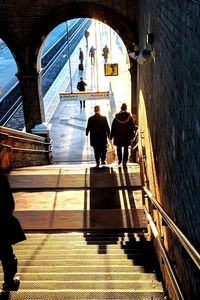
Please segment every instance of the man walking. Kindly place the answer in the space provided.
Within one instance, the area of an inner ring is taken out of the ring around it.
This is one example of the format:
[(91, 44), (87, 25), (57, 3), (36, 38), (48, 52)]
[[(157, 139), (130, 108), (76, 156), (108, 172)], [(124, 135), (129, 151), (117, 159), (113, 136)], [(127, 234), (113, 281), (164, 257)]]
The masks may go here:
[(89, 31), (86, 29), (84, 33), (84, 34), (86, 41), (86, 47), (88, 47), (88, 43)]
[(89, 51), (89, 55), (91, 59), (91, 65), (94, 65), (95, 63), (95, 53), (96, 47), (95, 49), (92, 45)]
[(101, 115), (100, 112), (100, 107), (95, 105), (94, 110), (94, 115), (89, 118), (88, 121), (86, 129), (86, 135), (87, 137), (90, 132), (90, 144), (94, 149), (94, 154), (97, 168), (100, 164), (100, 159), (102, 165), (106, 164), (105, 160), (106, 158), (106, 153), (107, 139), (109, 138), (110, 132), (110, 128), (106, 117)]
[(80, 47), (79, 50), (79, 61), (80, 59), (79, 70), (82, 71), (83, 71), (84, 68), (83, 67), (84, 54), (82, 49)]
[(103, 54), (105, 65), (107, 62), (109, 53), (109, 49), (106, 44), (105, 46), (102, 51), (103, 51), (102, 56)]
[[(83, 77), (80, 77), (80, 80), (77, 85), (77, 89), (80, 91), (85, 91), (85, 86), (87, 86), (87, 84), (83, 81)], [(82, 109), (82, 102), (83, 102), (83, 107), (85, 107), (85, 101), (84, 101), (80, 101), (80, 106)]]

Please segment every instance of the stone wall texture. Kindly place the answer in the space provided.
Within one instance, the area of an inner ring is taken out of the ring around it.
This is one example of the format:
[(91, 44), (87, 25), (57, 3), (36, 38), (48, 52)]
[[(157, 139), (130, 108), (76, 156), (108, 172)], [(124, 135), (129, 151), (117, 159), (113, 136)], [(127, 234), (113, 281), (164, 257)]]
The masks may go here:
[[(200, 249), (200, 201), (199, 197), (200, 187), (200, 64), (200, 1), (176, 0), (139, 0), (139, 50), (146, 48), (146, 35), (149, 31), (154, 33), (153, 55), (154, 57), (151, 63), (139, 66), (138, 85), (138, 111), (139, 124), (144, 134), (144, 141), (147, 158), (147, 166), (150, 188), (162, 204), (168, 213), (198, 250)], [(186, 254), (185, 251), (176, 238), (163, 228), (165, 243), (178, 275), (178, 279), (184, 289), (185, 297), (189, 300), (199, 298), (200, 286), (200, 281), (199, 271)]]

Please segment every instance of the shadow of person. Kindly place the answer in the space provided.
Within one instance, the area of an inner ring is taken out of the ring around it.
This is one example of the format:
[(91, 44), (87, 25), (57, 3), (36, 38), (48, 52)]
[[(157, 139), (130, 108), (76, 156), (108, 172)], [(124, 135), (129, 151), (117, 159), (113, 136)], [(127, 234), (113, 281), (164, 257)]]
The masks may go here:
[[(118, 238), (121, 234), (118, 233), (123, 227), (122, 211), (121, 207), (118, 184), (117, 176), (113, 169), (107, 166), (100, 168), (90, 168), (90, 177), (89, 212), (89, 224), (90, 232), (85, 234), (85, 237), (88, 243), (95, 243), (99, 245), (98, 250), (98, 254), (104, 254), (107, 252), (106, 245), (109, 244), (117, 243)], [(100, 243), (97, 237), (102, 234), (101, 241)]]

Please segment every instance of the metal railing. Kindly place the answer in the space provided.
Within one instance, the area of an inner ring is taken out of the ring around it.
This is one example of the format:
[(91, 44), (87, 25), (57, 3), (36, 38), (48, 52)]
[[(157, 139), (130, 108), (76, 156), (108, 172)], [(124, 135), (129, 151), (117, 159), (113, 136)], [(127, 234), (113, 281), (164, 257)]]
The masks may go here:
[[(145, 185), (148, 181), (145, 162), (143, 152), (142, 143), (142, 139), (141, 134), (139, 129), (138, 131), (138, 153), (141, 172), (141, 183), (143, 187), (143, 197), (147, 196), (149, 200), (150, 200), (152, 204), (157, 210), (166, 224), (168, 225), (171, 230), (176, 236), (198, 268), (200, 269), (200, 255), (195, 248), (187, 238), (170, 217), (165, 211), (158, 201), (154, 198), (152, 194), (149, 190)], [(177, 298), (183, 300), (184, 298), (172, 267), (167, 255), (166, 251), (161, 241), (159, 233), (153, 220), (149, 212), (145, 206), (145, 212), (150, 225), (151, 229), (156, 241), (158, 246), (167, 270), (172, 286)], [(145, 202), (143, 199), (143, 205)]]
[(153, 204), (157, 209), (165, 222), (170, 228), (179, 240), (199, 269), (200, 269), (200, 255), (193, 245), (191, 243), (183, 233), (169, 216), (165, 211), (161, 205), (159, 203), (153, 196), (151, 192), (144, 186), (144, 188), (143, 186), (144, 191)]

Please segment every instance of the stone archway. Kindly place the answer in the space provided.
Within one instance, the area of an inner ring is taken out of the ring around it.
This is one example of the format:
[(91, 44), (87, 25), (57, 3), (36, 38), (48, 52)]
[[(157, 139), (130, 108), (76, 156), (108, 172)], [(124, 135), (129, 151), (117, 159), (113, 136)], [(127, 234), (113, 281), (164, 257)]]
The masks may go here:
[[(30, 73), (35, 73), (37, 78), (38, 88), (40, 119), (42, 123), (45, 119), (44, 114), (44, 108), (42, 103), (42, 98), (39, 83), (40, 85), (40, 71), (38, 68), (38, 59), (40, 59), (40, 54), (42, 45), (47, 35), (58, 25), (62, 22), (70, 19), (82, 17), (90, 18), (94, 18), (106, 24), (112, 28), (121, 38), (125, 45), (127, 49), (131, 51), (133, 42), (137, 43), (137, 28), (135, 23), (133, 32), (129, 29), (132, 27), (127, 24), (127, 21), (111, 9), (105, 8), (102, 7), (93, 3), (89, 3), (83, 10), (83, 4), (77, 3), (64, 6), (60, 6), (52, 11), (47, 15), (43, 19), (31, 40), (29, 45), (26, 59), (27, 63), (26, 67)], [(130, 71), (131, 72), (132, 86), (134, 86), (134, 90), (132, 90), (132, 101), (134, 109), (131, 110), (135, 113), (136, 107), (136, 67), (132, 60)], [(37, 122), (33, 120), (34, 116), (31, 116), (31, 126), (28, 126), (29, 130), (35, 125), (39, 123), (36, 115)]]
[(131, 51), (133, 50), (133, 44), (138, 42), (137, 16), (135, 16), (135, 22), (132, 24), (128, 24), (127, 19), (118, 14), (113, 10), (109, 9), (93, 3), (84, 4), (78, 3), (74, 3), (72, 4), (58, 7), (46, 15), (43, 19), (35, 33), (30, 41), (27, 54), (27, 67), (30, 69), (37, 69), (37, 64), (38, 56), (39, 52), (44, 40), (49, 33), (57, 26), (61, 23), (74, 18), (86, 18), (95, 19), (104, 23), (111, 27), (120, 37), (124, 43), (127, 49)]
[[(129, 4), (129, 9), (123, 7), (118, 2), (110, 3), (103, 3), (100, 1), (85, 2), (84, 0), (80, 3), (72, 3), (68, 0), (50, 1), (45, 0), (41, 2), (27, 3), (19, 3), (15, 10), (11, 9), (11, 6), (6, 6), (7, 11), (5, 21), (3, 15), (0, 21), (0, 25), (4, 23), (6, 27), (10, 29), (10, 35), (6, 33), (7, 40), (12, 36), (11, 42), (7, 44), (12, 46), (12, 51), (15, 55), (18, 66), (18, 75), (23, 99), (26, 130), (29, 133), (36, 125), (45, 122), (43, 102), (40, 86), (40, 71), (37, 67), (37, 63), (41, 47), (44, 40), (48, 33), (59, 24), (67, 20), (80, 17), (87, 18), (96, 19), (105, 23), (118, 33), (128, 50), (132, 51), (132, 43), (137, 43), (138, 22), (137, 21), (137, 0), (134, 1)], [(136, 69), (134, 65), (131, 69), (132, 86), (136, 87)], [(134, 91), (133, 95), (136, 99), (136, 92)], [(4, 2), (1, 7), (4, 11)]]

